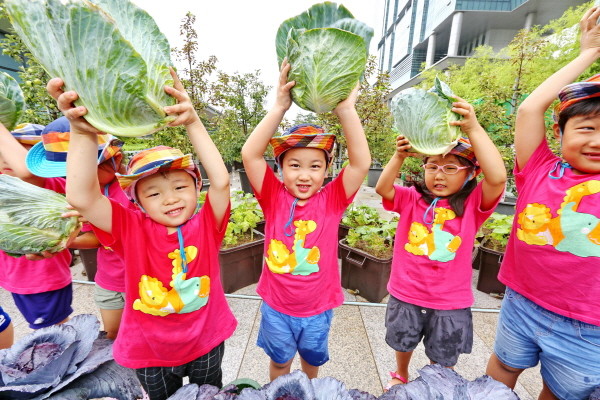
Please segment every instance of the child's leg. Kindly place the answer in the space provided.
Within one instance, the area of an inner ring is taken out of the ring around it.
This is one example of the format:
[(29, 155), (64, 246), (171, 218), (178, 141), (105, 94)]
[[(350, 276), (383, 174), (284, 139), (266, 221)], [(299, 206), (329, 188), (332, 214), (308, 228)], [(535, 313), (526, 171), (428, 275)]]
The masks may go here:
[(328, 343), (328, 336), (330, 331), (333, 314), (333, 310), (328, 310), (314, 316), (301, 318), (301, 323), (298, 330), (295, 331), (295, 336), (297, 340), (298, 351), (303, 372), (305, 372), (309, 378), (317, 378), (319, 367), (329, 360)]
[(304, 358), (300, 357), (301, 367), (303, 372), (307, 375), (309, 379), (315, 378), (318, 376), (319, 366), (314, 366), (307, 362)]
[(148, 396), (149, 400), (166, 400), (180, 388), (183, 386), (183, 377), (185, 374), (186, 365), (173, 367), (152, 367), (136, 369), (136, 374), (144, 390)]
[(107, 338), (114, 340), (117, 336), (120, 325), (122, 315), (125, 302), (123, 293), (104, 289), (97, 285), (96, 284), (94, 297), (96, 304), (100, 310), (104, 329), (107, 333)]
[(14, 329), (11, 320), (10, 316), (0, 307), (0, 349), (10, 348), (14, 341)]
[(71, 283), (60, 289), (41, 293), (29, 294), (18, 294), (12, 293), (13, 299), (17, 307), (29, 324), (30, 328), (37, 329), (57, 324), (61, 324), (68, 321), (69, 316), (73, 311), (71, 305), (73, 292)]
[(290, 373), (293, 357), (285, 363), (278, 363), (271, 359), (269, 366), (269, 379), (272, 381), (278, 377), (286, 374)]
[(486, 374), (492, 377), (496, 380), (503, 383), (510, 388), (514, 389), (519, 376), (525, 370), (522, 369), (510, 367), (501, 362), (493, 352), (487, 364)]
[[(397, 369), (395, 372), (402, 377), (407, 381), (409, 376), (409, 366), (411, 358), (413, 354), (413, 351), (404, 352), (396, 351), (395, 353), (397, 365)], [(392, 378), (388, 385), (391, 386), (398, 384), (402, 384), (407, 383), (398, 378)]]

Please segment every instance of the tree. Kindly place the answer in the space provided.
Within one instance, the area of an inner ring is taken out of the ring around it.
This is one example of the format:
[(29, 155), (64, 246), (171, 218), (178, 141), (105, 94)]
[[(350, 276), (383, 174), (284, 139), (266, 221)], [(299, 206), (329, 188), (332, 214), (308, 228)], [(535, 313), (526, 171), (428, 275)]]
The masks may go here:
[[(9, 56), (21, 65), (18, 74), (26, 105), (26, 109), (21, 117), (21, 122), (27, 122), (45, 125), (54, 120), (62, 115), (56, 105), (56, 101), (46, 92), (46, 84), (50, 78), (46, 72), (17, 35), (7, 34), (0, 42), (0, 46), (2, 53)], [(0, 6), (0, 19), (9, 19), (4, 6)]]
[(226, 162), (241, 161), (241, 149), (248, 136), (263, 118), (266, 114), (264, 102), (270, 88), (260, 80), (260, 69), (250, 73), (236, 73), (231, 75), (219, 70), (217, 79), (212, 88), (212, 103), (222, 109), (222, 113), (215, 118), (215, 130), (213, 139), (222, 156)]

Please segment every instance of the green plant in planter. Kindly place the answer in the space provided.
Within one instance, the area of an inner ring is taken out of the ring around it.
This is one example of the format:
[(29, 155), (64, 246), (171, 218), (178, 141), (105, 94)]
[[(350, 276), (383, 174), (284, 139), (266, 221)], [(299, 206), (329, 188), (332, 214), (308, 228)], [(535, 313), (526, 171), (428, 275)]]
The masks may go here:
[(257, 200), (251, 194), (240, 191), (235, 191), (232, 196), (232, 200), (231, 215), (223, 241), (222, 248), (228, 248), (254, 241), (254, 230), (259, 222), (264, 219), (263, 213), (258, 204)]
[(504, 252), (506, 247), (513, 223), (514, 215), (505, 215), (494, 212), (484, 223), (481, 228), (479, 236), (483, 237), (481, 244), (481, 246), (499, 252)]
[(364, 226), (375, 225), (379, 223), (381, 219), (376, 209), (372, 207), (365, 205), (361, 205), (357, 206), (353, 202), (349, 208), (346, 211), (341, 221), (342, 224), (351, 228), (354, 228)]
[(388, 259), (392, 257), (393, 251), (393, 243), (398, 219), (396, 217), (389, 221), (383, 219), (378, 216), (377, 220), (372, 225), (358, 226), (350, 230), (345, 240), (349, 246), (356, 248), (372, 255), (377, 258), (384, 259)]

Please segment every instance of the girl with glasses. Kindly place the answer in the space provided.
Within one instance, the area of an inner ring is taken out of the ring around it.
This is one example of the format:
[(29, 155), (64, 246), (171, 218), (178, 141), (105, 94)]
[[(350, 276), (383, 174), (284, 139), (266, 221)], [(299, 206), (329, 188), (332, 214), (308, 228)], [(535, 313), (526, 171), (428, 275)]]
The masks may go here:
[[(386, 313), (386, 342), (395, 350), (397, 366), (387, 387), (408, 382), (410, 358), (419, 341), (424, 340), (426, 354), (431, 361), (452, 369), (461, 353), (471, 353), (473, 338), (472, 316), (470, 309), (474, 300), (471, 287), (472, 264), (471, 257), (475, 235), (481, 225), (494, 210), (505, 188), (506, 172), (501, 155), (477, 120), (472, 105), (458, 98), (451, 111), (461, 115), (463, 119), (450, 123), (460, 127), (465, 135), (447, 155), (431, 155), (424, 158), (424, 182), (413, 187), (402, 187), (393, 183), (406, 157), (416, 156), (405, 136), (398, 136), (396, 143), (397, 150), (383, 171), (376, 187), (377, 194), (381, 194), (384, 208), (401, 214), (396, 233), (392, 269), (388, 289), (390, 296)], [(482, 171), (485, 176), (478, 184), (476, 178)]]

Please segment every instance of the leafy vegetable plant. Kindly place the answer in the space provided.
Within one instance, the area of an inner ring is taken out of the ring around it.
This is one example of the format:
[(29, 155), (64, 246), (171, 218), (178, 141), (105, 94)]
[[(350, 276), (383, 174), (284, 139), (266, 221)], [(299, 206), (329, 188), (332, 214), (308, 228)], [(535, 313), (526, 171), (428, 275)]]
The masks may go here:
[(264, 219), (263, 213), (259, 206), (257, 201), (252, 194), (238, 191), (233, 194), (232, 199), (231, 215), (223, 241), (223, 248), (227, 248), (235, 246), (239, 244), (254, 241), (254, 230), (259, 222)]
[(348, 208), (345, 213), (341, 221), (342, 224), (352, 228), (369, 225), (373, 225), (378, 223), (381, 219), (378, 212), (376, 208), (370, 206), (364, 205), (357, 205), (353, 202)]
[(16, 80), (6, 73), (0, 71), (0, 121), (9, 131), (13, 130), (18, 122), (25, 105), (24, 97), (20, 87), (16, 81)]
[(77, 217), (64, 218), (60, 215), (66, 212), (68, 204), (64, 196), (55, 192), (32, 185), (17, 178), (6, 175), (0, 175), (0, 249), (11, 255), (16, 256), (31, 253), (39, 253), (43, 251), (58, 252), (65, 249), (70, 237), (75, 235), (80, 227)]
[(373, 35), (373, 29), (354, 18), (352, 14), (342, 5), (330, 2), (324, 2), (313, 6), (305, 12), (281, 23), (276, 36), (276, 48), (279, 65), (286, 56), (292, 66), (287, 79), (297, 81), (292, 90), (292, 99), (301, 108), (319, 113), (331, 111), (341, 101), (346, 99), (364, 73), (370, 41)]
[(52, 77), (59, 77), (64, 80), (66, 90), (75, 90), (80, 97), (76, 104), (85, 106), (88, 112), (85, 118), (100, 131), (122, 136), (140, 136), (149, 134), (163, 127), (174, 118), (165, 114), (162, 107), (174, 104), (174, 99), (164, 92), (164, 86), (173, 84), (169, 69), (171, 64), (169, 43), (150, 16), (128, 0), (74, 0), (66, 2), (59, 0), (6, 0), (5, 5), (14, 29), (37, 60)]
[(415, 151), (428, 155), (446, 154), (456, 145), (461, 135), (460, 127), (450, 125), (449, 122), (458, 120), (461, 116), (451, 111), (452, 103), (455, 99), (455, 95), (445, 83), (436, 78), (434, 87), (428, 91), (416, 88), (405, 89), (392, 99), (391, 108), (395, 123), (395, 126), (399, 133), (406, 137)]
[(346, 240), (348, 245), (363, 251), (381, 259), (388, 259), (392, 257), (393, 251), (393, 244), (398, 220), (397, 216), (388, 221), (382, 218), (377, 214), (368, 217), (369, 225), (359, 225), (349, 230)]
[(500, 252), (504, 252), (509, 238), (513, 223), (514, 215), (505, 215), (495, 212), (484, 222), (481, 228), (481, 234), (483, 235), (482, 246)]

